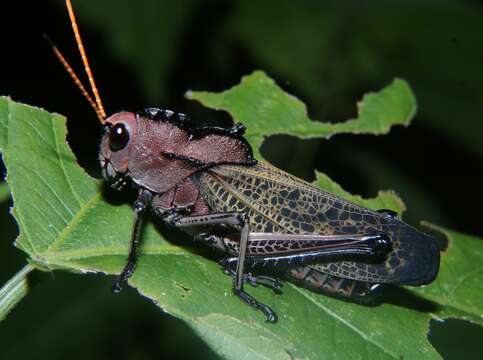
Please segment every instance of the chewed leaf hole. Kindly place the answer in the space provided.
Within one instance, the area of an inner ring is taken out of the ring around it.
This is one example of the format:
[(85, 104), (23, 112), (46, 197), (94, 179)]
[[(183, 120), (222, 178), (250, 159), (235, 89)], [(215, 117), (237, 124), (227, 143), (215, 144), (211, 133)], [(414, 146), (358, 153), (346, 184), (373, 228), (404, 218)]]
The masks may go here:
[(477, 325), (463, 320), (453, 319), (447, 319), (443, 321), (430, 320), (430, 330), (428, 338), (431, 343), (444, 359), (448, 360), (455, 359), (460, 359), (463, 353), (465, 359), (480, 359), (483, 349), (481, 339), (483, 339), (483, 327)]

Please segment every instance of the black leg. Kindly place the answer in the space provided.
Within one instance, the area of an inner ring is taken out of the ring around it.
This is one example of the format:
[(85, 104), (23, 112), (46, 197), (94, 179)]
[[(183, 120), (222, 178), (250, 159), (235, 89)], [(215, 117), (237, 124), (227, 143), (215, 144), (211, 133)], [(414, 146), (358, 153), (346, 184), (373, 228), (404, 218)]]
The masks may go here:
[(247, 250), (249, 235), (249, 221), (247, 215), (243, 213), (231, 212), (233, 213), (222, 213), (205, 215), (199, 216), (183, 217), (175, 219), (172, 224), (177, 227), (183, 227), (220, 224), (242, 226), (237, 266), (235, 274), (233, 292), (245, 302), (251, 306), (263, 312), (267, 318), (267, 322), (276, 323), (277, 321), (277, 315), (271, 308), (266, 305), (259, 302), (243, 290), (244, 274), (244, 264)]
[(142, 215), (148, 206), (151, 199), (151, 193), (142, 190), (134, 204), (134, 217), (131, 238), (131, 244), (127, 264), (117, 278), (112, 288), (113, 293), (119, 293), (129, 278), (134, 272), (137, 262), (137, 254), (140, 241), (140, 230), (142, 226)]
[(175, 226), (175, 222), (179, 219), (185, 217), (191, 212), (194, 205), (195, 204), (188, 204), (190, 205), (181, 206), (177, 206), (175, 205), (171, 208), (163, 210), (159, 209), (155, 209), (155, 213), (159, 216), (160, 216), (163, 221), (170, 225)]
[[(269, 276), (261, 275), (254, 275), (251, 273), (245, 273), (243, 276), (243, 280), (244, 284), (248, 284), (256, 288), (258, 285), (262, 285), (273, 290), (276, 293), (281, 293), (283, 285), (277, 278)], [(222, 269), (225, 274), (234, 277), (236, 273), (235, 270), (229, 268), (222, 265)]]
[(266, 322), (275, 323), (279, 320), (276, 314), (271, 308), (264, 304), (259, 302), (250, 295), (243, 290), (243, 288), (241, 289), (237, 289), (236, 286), (233, 290), (234, 293), (246, 303), (256, 309), (261, 311), (265, 314), (267, 318)]
[(277, 321), (277, 315), (271, 308), (266, 305), (259, 302), (243, 290), (243, 284), (244, 264), (248, 245), (249, 231), (249, 221), (246, 215), (244, 214), (240, 216), (240, 222), (242, 226), (240, 241), (240, 246), (236, 271), (234, 282), (233, 292), (245, 302), (256, 309), (260, 310), (265, 314), (267, 318), (267, 322), (276, 323)]
[[(392, 250), (392, 242), (386, 233), (374, 233), (351, 235), (292, 234), (257, 233), (249, 231), (249, 220), (245, 214), (237, 212), (228, 212), (194, 216), (176, 216), (171, 219), (171, 225), (178, 227), (184, 227), (214, 225), (224, 225), (241, 227), (241, 232), (238, 256), (224, 259), (222, 263), (225, 271), (234, 276), (234, 293), (249, 305), (263, 312), (266, 316), (268, 322), (276, 323), (277, 315), (266, 305), (259, 302), (243, 290), (244, 283), (265, 285), (277, 291), (280, 287), (274, 278), (267, 277), (254, 277), (244, 271), (259, 266), (267, 268), (280, 268), (284, 266), (291, 267), (308, 263), (338, 261), (345, 256), (364, 256), (378, 261)], [(267, 252), (265, 256), (247, 256), (249, 245), (257, 241), (258, 247), (263, 243), (277, 242), (278, 241), (306, 245), (303, 251), (285, 254), (281, 252)], [(201, 239), (210, 244), (215, 244), (219, 239), (216, 235), (204, 234)], [(385, 211), (387, 217), (390, 213)]]

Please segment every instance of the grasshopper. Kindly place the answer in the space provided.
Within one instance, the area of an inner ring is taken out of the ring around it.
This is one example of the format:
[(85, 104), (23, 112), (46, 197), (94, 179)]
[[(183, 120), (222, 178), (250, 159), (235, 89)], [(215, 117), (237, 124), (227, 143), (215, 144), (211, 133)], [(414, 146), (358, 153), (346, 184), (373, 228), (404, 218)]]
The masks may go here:
[(128, 185), (136, 189), (138, 195), (134, 205), (134, 220), (127, 263), (114, 284), (113, 291), (119, 292), (135, 270), (140, 242), (140, 226), (145, 212), (151, 211), (157, 218), (188, 233), (204, 244), (214, 248), (226, 256), (221, 262), (223, 272), (233, 277), (233, 291), (242, 301), (264, 313), (268, 322), (276, 323), (278, 315), (268, 306), (258, 301), (245, 290), (244, 284), (256, 286), (261, 284), (281, 293), (282, 284), (277, 277), (283, 275), (289, 280), (307, 288), (345, 299), (363, 302), (377, 294), (382, 284), (419, 285), (430, 283), (436, 277), (439, 267), (439, 250), (435, 240), (398, 219), (396, 214), (389, 210), (373, 211), (336, 196), (268, 164), (254, 158), (251, 147), (243, 136), (246, 127), (239, 123), (230, 128), (210, 127), (193, 127), (186, 115), (156, 108), (148, 108), (136, 113), (120, 112), (107, 118), (88, 63), (70, 0), (65, 0), (77, 43), (90, 83), (94, 99), (89, 94), (56, 46), (52, 45), (53, 51), (95, 111), (103, 128), (99, 157), (104, 179), (114, 190), (124, 190)]

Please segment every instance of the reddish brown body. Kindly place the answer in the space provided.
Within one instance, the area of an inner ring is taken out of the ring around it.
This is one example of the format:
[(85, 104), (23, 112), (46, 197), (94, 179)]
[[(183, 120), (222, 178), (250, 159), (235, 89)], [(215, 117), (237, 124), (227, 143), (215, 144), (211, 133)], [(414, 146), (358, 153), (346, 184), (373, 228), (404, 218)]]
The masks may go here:
[(156, 194), (152, 201), (154, 211), (163, 211), (176, 207), (192, 206), (191, 215), (203, 215), (209, 212), (208, 208), (192, 178), (193, 175), (203, 169), (223, 164), (255, 164), (251, 149), (239, 133), (220, 128), (201, 128), (194, 132), (183, 126), (183, 120), (172, 118), (180, 115), (167, 111), (156, 111), (156, 115), (146, 114), (147, 116), (130, 112), (120, 112), (105, 120), (112, 127), (118, 124), (122, 124), (126, 127), (130, 138), (125, 148), (117, 151), (111, 151), (109, 137), (104, 136), (101, 145), (100, 157), (102, 165), (110, 178), (117, 176), (128, 177), (140, 187), (147, 189)]

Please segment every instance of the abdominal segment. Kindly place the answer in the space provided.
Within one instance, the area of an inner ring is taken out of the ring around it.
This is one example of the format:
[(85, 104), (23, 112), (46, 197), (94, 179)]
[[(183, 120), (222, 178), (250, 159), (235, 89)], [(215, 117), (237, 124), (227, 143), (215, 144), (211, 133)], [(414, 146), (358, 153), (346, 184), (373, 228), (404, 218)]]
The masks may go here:
[(285, 274), (290, 281), (316, 292), (321, 292), (339, 298), (354, 300), (361, 302), (370, 302), (379, 292), (381, 285), (377, 284), (342, 278), (321, 272), (310, 266), (304, 266), (287, 270)]

